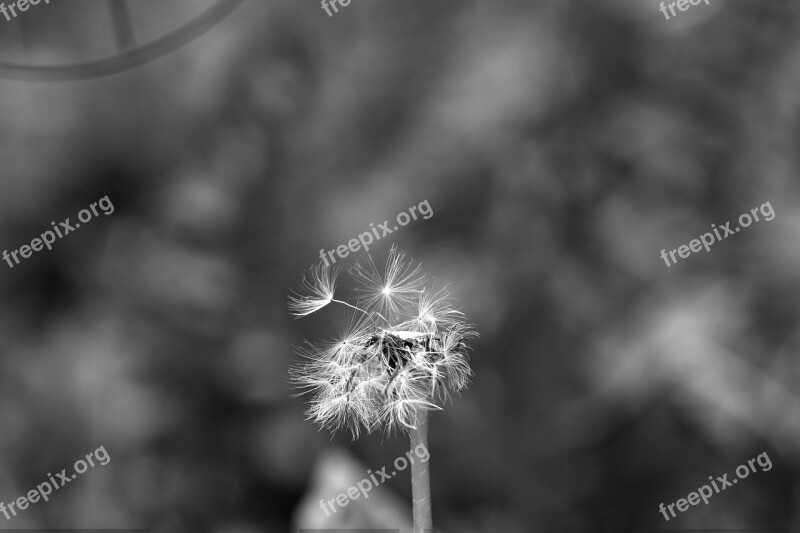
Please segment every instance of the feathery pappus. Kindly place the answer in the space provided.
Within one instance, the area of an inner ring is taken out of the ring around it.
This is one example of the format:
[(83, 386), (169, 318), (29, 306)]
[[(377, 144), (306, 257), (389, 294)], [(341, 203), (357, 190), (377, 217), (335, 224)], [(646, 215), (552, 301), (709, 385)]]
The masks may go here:
[(351, 301), (336, 298), (339, 271), (321, 263), (312, 267), (303, 279), (297, 292), (288, 297), (289, 312), (297, 318), (305, 317), (334, 303), (341, 307), (345, 320), (338, 336), (326, 342), (306, 343), (297, 350), (304, 360), (290, 369), (291, 382), (311, 397), (307, 414), (309, 419), (331, 430), (347, 428), (356, 439), (362, 429), (369, 433), (376, 429), (413, 429), (419, 412), (441, 409), (451, 392), (459, 392), (466, 387), (472, 374), (468, 361), (468, 341), (478, 336), (461, 311), (454, 307), (448, 287), (436, 288), (436, 282), (423, 274), (420, 265), (406, 259), (406, 254), (392, 246), (383, 269), (378, 269), (371, 257), (349, 268), (348, 273), (355, 285)]

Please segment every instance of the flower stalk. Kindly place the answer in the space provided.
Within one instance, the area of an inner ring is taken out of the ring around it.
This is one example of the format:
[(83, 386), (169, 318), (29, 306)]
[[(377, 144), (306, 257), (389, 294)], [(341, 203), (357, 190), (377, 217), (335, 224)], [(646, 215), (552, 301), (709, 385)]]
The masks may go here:
[[(421, 265), (415, 265), (393, 247), (389, 252), (385, 268), (380, 271), (369, 256), (367, 264), (357, 263), (348, 271), (356, 286), (351, 300), (335, 297), (338, 272), (323, 264), (314, 266), (300, 284), (302, 291), (289, 297), (289, 310), (297, 318), (307, 316), (333, 304), (340, 306), (346, 319), (344, 326), (333, 340), (316, 344), (308, 343), (297, 349), (304, 361), (290, 369), (290, 376), (295, 386), (311, 396), (306, 418), (332, 431), (348, 429), (355, 440), (363, 429), (368, 433), (380, 429), (390, 432), (396, 429), (408, 434), (413, 448), (420, 445), (427, 449), (429, 411), (442, 409), (452, 392), (459, 392), (466, 387), (472, 374), (468, 361), (468, 341), (477, 336), (461, 311), (453, 307), (447, 287), (437, 288), (434, 281), (421, 274)], [(432, 528), (429, 462), (412, 463), (412, 490), (415, 533)]]
[[(430, 491), (429, 461), (422, 462), (416, 461), (411, 464), (412, 495), (413, 529), (414, 533), (424, 533), (432, 528), (432, 509)], [(413, 450), (418, 446), (422, 445), (428, 450), (428, 412), (421, 412), (418, 417), (416, 428), (410, 430), (410, 443)]]

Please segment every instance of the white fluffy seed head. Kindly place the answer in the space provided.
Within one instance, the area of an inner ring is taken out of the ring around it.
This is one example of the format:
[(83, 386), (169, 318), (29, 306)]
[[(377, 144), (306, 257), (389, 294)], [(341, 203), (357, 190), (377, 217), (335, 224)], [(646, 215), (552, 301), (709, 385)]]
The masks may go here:
[(454, 307), (446, 288), (435, 289), (433, 281), (423, 276), (420, 265), (405, 260), (405, 254), (392, 248), (383, 271), (379, 272), (371, 258), (364, 264), (357, 264), (349, 270), (357, 285), (353, 303), (333, 298), (336, 274), (321, 264), (313, 268), (301, 284), (301, 294), (289, 297), (289, 311), (299, 318), (319, 310), (333, 302), (341, 303), (347, 318), (337, 337), (322, 343), (307, 343), (296, 350), (304, 359), (290, 369), (290, 379), (300, 391), (311, 396), (307, 415), (309, 419), (331, 430), (348, 429), (355, 439), (364, 431), (413, 428), (419, 412), (440, 409), (452, 392), (458, 392), (466, 387), (472, 374), (468, 361), (468, 341), (477, 336), (461, 312)]

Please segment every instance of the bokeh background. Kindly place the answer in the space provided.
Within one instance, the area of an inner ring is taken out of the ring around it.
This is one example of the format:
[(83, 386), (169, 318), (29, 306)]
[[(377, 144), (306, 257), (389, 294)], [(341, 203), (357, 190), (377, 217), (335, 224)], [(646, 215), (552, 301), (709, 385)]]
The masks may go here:
[[(651, 528), (800, 528), (799, 268), (800, 3), (780, 0), (712, 0), (667, 21), (652, 0), (358, 0), (329, 18), (315, 0), (249, 0), (196, 41), (143, 66), (112, 76), (76, 81), (0, 80), (0, 248), (13, 250), (107, 194), (115, 208), (12, 269), (0, 262), (0, 500), (8, 503), (102, 444), (112, 462), (88, 472), (0, 528), (148, 527), (154, 533), (281, 533), (305, 527), (408, 527), (410, 482), (407, 471), (328, 519), (317, 505), (409, 449), (404, 437), (332, 435), (309, 424), (286, 379), (296, 343), (326, 335), (336, 324), (336, 312), (326, 308), (317, 321), (289, 319), (286, 294), (323, 248), (331, 249), (427, 198), (434, 213), (375, 243), (376, 258), (395, 243), (450, 287), (481, 336), (473, 348), (474, 384), (431, 420), (430, 441), (434, 522), (444, 533), (643, 532)], [(102, 56), (114, 48), (99, 0), (74, 0), (32, 8), (12, 23), (0, 19), (1, 59), (47, 63)], [(765, 451), (774, 465), (668, 522), (657, 510)], [(667, 269), (659, 255), (768, 201), (777, 214)], [(130, 6), (137, 35), (161, 34), (197, 13), (197, 3), (163, 0)]]

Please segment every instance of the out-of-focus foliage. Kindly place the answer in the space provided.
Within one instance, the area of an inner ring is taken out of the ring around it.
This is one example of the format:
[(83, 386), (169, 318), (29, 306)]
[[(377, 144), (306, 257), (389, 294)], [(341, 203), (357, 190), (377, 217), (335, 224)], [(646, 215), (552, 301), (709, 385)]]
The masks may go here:
[[(800, 83), (800, 3), (776, 1), (714, 1), (665, 22), (657, 3), (614, 0), (394, 1), (352, 3), (330, 19), (315, 1), (250, 2), (197, 42), (137, 70), (87, 82), (46, 84), (0, 81), (0, 247), (14, 250), (107, 193), (116, 208), (12, 269), (0, 264), (0, 500), (10, 501), (102, 444), (112, 459), (1, 527), (150, 527), (154, 533), (289, 531), (291, 522), (319, 524), (321, 509), (300, 503), (320, 475), (318, 459), (346, 447), (370, 469), (408, 451), (404, 439), (329, 437), (305, 421), (286, 379), (292, 348), (334, 317), (293, 323), (285, 311), (287, 288), (318, 255), (427, 198), (435, 215), (403, 228), (373, 247), (378, 255), (396, 243), (446, 283), (481, 334), (472, 359), (473, 385), (430, 422), (434, 522), (448, 533), (637, 531), (665, 525), (657, 509), (766, 450), (775, 465), (669, 522), (680, 528), (799, 527), (797, 488), (800, 454), (798, 282), (800, 223), (797, 156)], [(659, 255), (768, 200), (776, 210), (775, 220), (759, 223), (667, 269)], [(409, 498), (408, 473), (377, 489)]]

